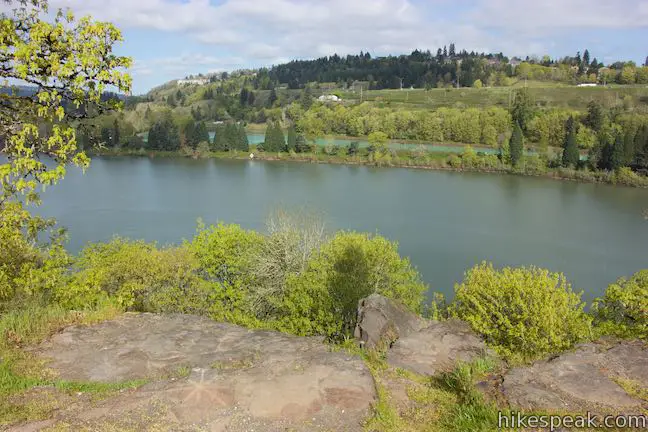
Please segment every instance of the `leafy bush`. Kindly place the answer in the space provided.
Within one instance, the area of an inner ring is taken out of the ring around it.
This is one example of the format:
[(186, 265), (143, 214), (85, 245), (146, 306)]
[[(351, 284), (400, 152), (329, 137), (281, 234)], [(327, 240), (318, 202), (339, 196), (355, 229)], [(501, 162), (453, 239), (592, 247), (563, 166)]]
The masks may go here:
[(259, 254), (264, 240), (262, 235), (256, 232), (245, 230), (234, 224), (227, 225), (220, 223), (216, 226), (205, 227), (203, 223), (199, 222), (198, 231), (191, 243), (186, 245), (197, 259), (203, 277), (214, 283), (213, 303), (210, 309), (210, 316), (217, 320), (225, 320), (237, 323), (248, 323), (251, 315), (251, 308), (248, 288), (251, 283), (251, 276), (250, 271), (254, 257)]
[(453, 168), (457, 168), (461, 167), (462, 163), (462, 159), (457, 155), (456, 154), (452, 154), (448, 156), (447, 161), (448, 165)]
[(643, 270), (636, 273), (628, 279), (621, 278), (614, 283), (609, 285), (603, 297), (596, 299), (592, 307), (592, 311), (597, 329), (600, 333), (626, 337), (648, 339), (648, 270)]
[(309, 260), (307, 269), (302, 274), (293, 274), (287, 281), (287, 294), (278, 311), (277, 328), (297, 334), (349, 334), (355, 326), (357, 304), (360, 299), (372, 293), (378, 293), (397, 300), (414, 312), (420, 312), (424, 293), (427, 289), (416, 270), (412, 267), (408, 259), (399, 257), (396, 243), (391, 242), (380, 236), (372, 236), (365, 234), (340, 232), (329, 242), (323, 245), (318, 253)]
[(114, 298), (123, 308), (131, 310), (157, 312), (180, 312), (202, 314), (206, 313), (213, 301), (214, 286), (198, 276), (198, 261), (191, 253), (187, 247), (172, 247), (159, 249), (152, 243), (116, 238), (110, 242), (92, 245), (83, 250), (76, 265), (76, 272), (68, 285), (60, 287), (56, 293), (56, 299), (65, 307), (75, 309), (93, 307), (107, 297)]
[(580, 294), (574, 293), (562, 274), (554, 273), (534, 267), (508, 268), (496, 271), (491, 264), (483, 263), (466, 272), (464, 280), (461, 284), (455, 286), (455, 299), (450, 308), (451, 315), (468, 322), (475, 331), (485, 337), (487, 343), (503, 356), (512, 360), (530, 360), (567, 349), (590, 335), (590, 318), (583, 311), (584, 303), (581, 303)]
[[(5, 203), (0, 209), (0, 312), (19, 306), (36, 298), (48, 297), (54, 287), (65, 283), (67, 268), (70, 262), (70, 257), (62, 247), (63, 234), (52, 229), (53, 222), (36, 217), (30, 216), (21, 203)], [(43, 236), (50, 230), (50, 242), (43, 244), (38, 244), (39, 235)]]

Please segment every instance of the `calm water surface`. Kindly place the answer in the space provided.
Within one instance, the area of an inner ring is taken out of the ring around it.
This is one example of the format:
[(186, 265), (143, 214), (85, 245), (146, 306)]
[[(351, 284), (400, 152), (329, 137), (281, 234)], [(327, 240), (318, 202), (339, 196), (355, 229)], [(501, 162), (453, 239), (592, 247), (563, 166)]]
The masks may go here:
[(193, 235), (199, 216), (209, 223), (220, 220), (263, 231), (265, 217), (276, 207), (307, 207), (323, 214), (329, 228), (377, 232), (400, 243), (400, 253), (410, 257), (432, 289), (449, 294), (466, 269), (483, 260), (489, 260), (500, 266), (536, 265), (563, 272), (590, 299), (619, 277), (648, 267), (648, 222), (642, 217), (642, 210), (648, 208), (648, 190), (512, 176), (387, 168), (282, 162), (132, 158), (95, 158), (86, 175), (73, 168), (60, 184), (46, 191), (40, 213), (55, 218), (70, 231), (70, 249), (76, 252), (88, 242), (109, 240), (114, 234), (166, 243), (176, 243)]

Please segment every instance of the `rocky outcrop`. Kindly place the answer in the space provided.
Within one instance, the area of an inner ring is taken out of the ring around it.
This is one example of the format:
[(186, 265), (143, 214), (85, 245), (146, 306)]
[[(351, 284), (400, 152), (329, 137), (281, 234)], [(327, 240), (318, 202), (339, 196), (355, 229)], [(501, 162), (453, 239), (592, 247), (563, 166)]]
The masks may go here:
[(439, 322), (434, 320), (425, 328), (401, 338), (394, 342), (387, 354), (387, 360), (392, 366), (410, 370), (419, 374), (434, 375), (438, 372), (451, 370), (459, 361), (468, 362), (479, 357), (487, 356), (494, 357), (494, 353), (488, 350), (481, 338), (477, 336), (465, 322), (454, 320)]
[(398, 303), (377, 294), (374, 294), (359, 302), (358, 321), (355, 332), (356, 337), (366, 348), (390, 348), (387, 352), (387, 361), (392, 366), (410, 370), (420, 374), (433, 375), (440, 371), (452, 369), (458, 361), (468, 361), (484, 355), (494, 356), (481, 339), (470, 328), (468, 324), (457, 320), (439, 321), (426, 320), (411, 312)]
[(118, 319), (89, 327), (70, 327), (38, 348), (41, 355), (50, 359), (49, 365), (63, 380), (117, 382), (148, 377), (152, 381), (134, 391), (124, 393), (89, 407), (65, 410), (56, 414), (54, 420), (63, 422), (73, 429), (107, 424), (136, 429), (142, 425), (150, 425), (150, 418), (158, 419), (171, 430), (360, 430), (375, 396), (374, 381), (360, 358), (330, 351), (319, 338), (301, 338), (268, 331), (257, 331), (187, 315), (129, 314)]
[(633, 341), (609, 345), (603, 342), (582, 344), (574, 352), (565, 353), (552, 359), (537, 362), (531, 366), (514, 368), (505, 375), (502, 387), (504, 394), (511, 406), (518, 409), (581, 412), (633, 412), (648, 408), (646, 401), (628, 393), (624, 388), (634, 387), (648, 392), (648, 347), (643, 341)]
[(403, 305), (377, 294), (373, 294), (359, 301), (357, 324), (355, 330), (354, 335), (361, 345), (368, 349), (379, 347), (388, 348), (396, 340), (428, 326), (429, 322), (407, 310)]

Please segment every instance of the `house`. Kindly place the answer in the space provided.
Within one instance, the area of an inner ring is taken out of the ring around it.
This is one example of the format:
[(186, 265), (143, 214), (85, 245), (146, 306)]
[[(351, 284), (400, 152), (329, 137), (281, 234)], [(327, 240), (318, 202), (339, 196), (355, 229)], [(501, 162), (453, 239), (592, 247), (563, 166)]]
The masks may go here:
[(178, 86), (187, 85), (204, 85), (208, 83), (209, 83), (209, 79), (203, 78), (197, 78), (195, 79), (181, 79), (177, 80), (177, 84)]
[(520, 65), (522, 62), (519, 58), (515, 57), (513, 57), (509, 62), (510, 65), (514, 68)]
[(318, 101), (323, 102), (336, 102), (340, 101), (340, 98), (339, 97), (335, 95), (330, 94), (328, 95), (322, 95), (318, 97)]
[(595, 83), (581, 83), (576, 86), (578, 87), (595, 87), (598, 85)]

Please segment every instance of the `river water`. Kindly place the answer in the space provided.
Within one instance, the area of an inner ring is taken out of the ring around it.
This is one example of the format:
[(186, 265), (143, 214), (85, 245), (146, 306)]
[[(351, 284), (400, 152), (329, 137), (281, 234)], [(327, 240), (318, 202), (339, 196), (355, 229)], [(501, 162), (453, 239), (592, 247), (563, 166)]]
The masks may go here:
[(460, 281), (465, 270), (483, 260), (493, 261), (497, 266), (537, 265), (565, 273), (576, 289), (585, 291), (587, 300), (599, 295), (610, 282), (648, 266), (648, 222), (641, 213), (648, 207), (648, 190), (516, 176), (407, 169), (282, 162), (215, 160), (195, 160), (179, 158), (96, 157), (87, 173), (72, 168), (64, 180), (44, 193), (40, 214), (52, 216), (69, 229), (69, 249), (76, 252), (88, 242), (109, 240), (114, 234), (157, 241), (162, 244), (178, 242), (193, 235), (198, 217), (211, 224), (220, 220), (263, 231), (265, 217), (276, 207), (294, 208), (305, 207), (321, 214), (330, 230), (343, 229), (379, 233), (399, 243), (401, 254), (410, 257), (431, 289), (451, 295), (454, 283)]

